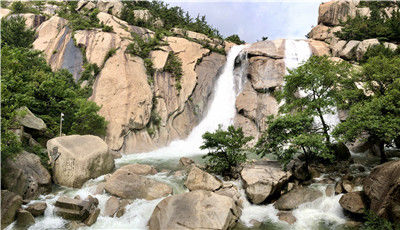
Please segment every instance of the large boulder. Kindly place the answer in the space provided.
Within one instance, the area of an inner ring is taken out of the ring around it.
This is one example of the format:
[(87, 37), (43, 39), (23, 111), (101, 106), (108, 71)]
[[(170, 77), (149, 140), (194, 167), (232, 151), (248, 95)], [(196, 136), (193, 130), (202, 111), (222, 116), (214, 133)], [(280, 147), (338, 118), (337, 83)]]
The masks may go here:
[(312, 188), (306, 187), (300, 187), (302, 188), (297, 188), (282, 196), (276, 201), (274, 205), (276, 209), (283, 210), (291, 210), (296, 208), (300, 205), (307, 202), (311, 202), (317, 199), (318, 198), (323, 196), (323, 193), (320, 191)]
[(356, 52), (356, 50), (360, 43), (360, 41), (352, 40), (348, 42), (340, 52), (339, 55), (340, 57), (345, 59), (348, 60), (355, 58)]
[(89, 195), (86, 200), (82, 200), (78, 198), (71, 198), (64, 196), (62, 196), (56, 201), (55, 206), (54, 213), (59, 216), (67, 220), (80, 221), (89, 226), (95, 223), (100, 212), (100, 209), (97, 207), (99, 203), (98, 199), (93, 197)]
[(357, 60), (361, 60), (365, 53), (367, 52), (368, 48), (373, 46), (378, 45), (380, 44), (378, 39), (374, 38), (375, 39), (368, 39), (361, 42), (358, 46), (356, 50), (356, 56)]
[(3, 229), (13, 222), (15, 220), (17, 211), (21, 206), (22, 202), (22, 197), (15, 193), (5, 190), (1, 190), (1, 228)]
[(45, 130), (47, 127), (43, 120), (42, 119), (35, 116), (26, 106), (20, 108), (16, 110), (17, 114), (16, 119), (22, 126), (29, 128), (41, 131)]
[(328, 44), (324, 42), (316, 40), (311, 39), (309, 40), (308, 41), (313, 55), (318, 56), (323, 56), (325, 55), (330, 56), (330, 49)]
[(333, 0), (328, 2), (320, 4), (319, 11), (318, 24), (322, 23), (325, 25), (332, 26), (339, 25), (341, 21), (345, 22), (347, 18), (356, 16), (357, 6), (359, 1), (355, 0)]
[(195, 166), (193, 166), (190, 171), (185, 182), (185, 186), (191, 191), (196, 190), (201, 190), (214, 191), (220, 188), (222, 185), (221, 181), (216, 178), (212, 175), (200, 169)]
[(261, 56), (257, 56), (249, 58), (249, 63), (248, 76), (251, 82), (254, 89), (257, 90), (264, 90), (273, 89), (283, 84), (283, 78), (285, 70), (285, 64), (283, 59), (277, 59)]
[(35, 223), (35, 220), (32, 214), (30, 212), (21, 209), (17, 211), (16, 225), (17, 227), (26, 229), (27, 228)]
[(241, 51), (246, 53), (250, 56), (263, 56), (272, 58), (276, 59), (280, 59), (284, 58), (285, 40), (281, 39), (272, 41), (271, 40), (261, 41), (251, 44), (252, 45), (247, 48), (246, 48)]
[(141, 175), (153, 175), (157, 173), (157, 171), (153, 166), (144, 164), (129, 164), (131, 165), (126, 165), (120, 168), (120, 170), (124, 170), (134, 174)]
[(154, 180), (134, 173), (126, 167), (122, 167), (113, 173), (110, 178), (107, 179), (105, 186), (105, 190), (111, 194), (125, 199), (144, 199), (151, 200), (167, 196), (167, 195), (172, 194), (172, 188), (166, 184)]
[(37, 155), (23, 151), (23, 153), (19, 154), (13, 159), (7, 159), (2, 177), (2, 186), (8, 190), (14, 192), (19, 195), (26, 199), (36, 199), (40, 194), (47, 193), (51, 191), (51, 176), (47, 169), (42, 166), (40, 158)]
[(367, 208), (367, 201), (365, 196), (363, 192), (361, 191), (357, 191), (359, 192), (353, 192), (345, 194), (340, 198), (339, 203), (343, 209), (351, 214), (356, 215), (362, 215)]
[(241, 214), (240, 210), (236, 205), (233, 199), (226, 196), (216, 194), (209, 191), (198, 190), (168, 197), (161, 201), (156, 207), (148, 223), (149, 230), (164, 229), (227, 229), (234, 226)]
[(36, 202), (36, 203), (28, 205), (29, 206), (25, 209), (28, 211), (35, 217), (39, 216), (44, 215), (44, 213), (47, 207), (47, 204), (44, 202)]
[(332, 56), (337, 57), (341, 56), (340, 55), (340, 53), (343, 49), (347, 43), (346, 41), (342, 40), (340, 40), (331, 47), (332, 51)]
[(371, 201), (370, 209), (378, 215), (385, 218), (396, 222), (400, 222), (400, 159), (395, 161), (391, 161), (380, 165), (374, 168), (370, 174), (370, 175), (365, 178), (363, 185), (365, 193)]
[(98, 1), (97, 2), (97, 8), (102, 12), (110, 12), (114, 15), (118, 17), (121, 15), (122, 10), (124, 6), (122, 2), (123, 1), (117, 0), (100, 0)]
[(255, 204), (259, 204), (263, 202), (267, 199), (280, 192), (282, 188), (288, 181), (291, 176), (291, 172), (286, 172), (281, 169), (279, 162), (275, 161), (261, 160), (254, 163), (255, 164), (246, 165), (241, 172), (241, 177), (243, 180), (246, 193), (250, 201)]
[(47, 142), (47, 148), (48, 154), (53, 166), (53, 178), (55, 183), (65, 186), (77, 188), (80, 188), (87, 180), (92, 179), (111, 172), (114, 168), (114, 159), (106, 143), (99, 137), (91, 135), (72, 135), (68, 136), (65, 136), (53, 138)]

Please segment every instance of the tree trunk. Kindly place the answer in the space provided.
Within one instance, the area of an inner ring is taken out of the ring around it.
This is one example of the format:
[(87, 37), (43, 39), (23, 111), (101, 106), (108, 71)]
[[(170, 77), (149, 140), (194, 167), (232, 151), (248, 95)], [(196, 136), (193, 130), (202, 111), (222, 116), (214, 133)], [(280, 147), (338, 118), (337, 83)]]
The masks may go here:
[(325, 136), (327, 144), (329, 145), (331, 144), (330, 140), (330, 136), (328, 132), (329, 128), (327, 124), (326, 124), (324, 119), (323, 116), (322, 112), (320, 108), (317, 108), (318, 113), (323, 127), (323, 132)]
[(387, 160), (387, 159), (384, 149), (384, 142), (379, 142), (379, 146), (380, 156), (381, 163), (385, 163)]

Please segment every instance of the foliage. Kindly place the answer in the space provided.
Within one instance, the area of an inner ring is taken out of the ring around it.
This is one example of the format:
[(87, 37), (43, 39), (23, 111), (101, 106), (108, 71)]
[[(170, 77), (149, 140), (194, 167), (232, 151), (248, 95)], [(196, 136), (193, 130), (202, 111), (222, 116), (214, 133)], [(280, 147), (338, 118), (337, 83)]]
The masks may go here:
[[(164, 24), (162, 30), (169, 30), (176, 27), (197, 32), (202, 33), (210, 37), (223, 39), (222, 38), (217, 30), (206, 23), (205, 16), (198, 16), (194, 19), (189, 16), (188, 12), (185, 12), (182, 8), (178, 7), (170, 7), (167, 3), (160, 1), (139, 1), (135, 2), (131, 1), (124, 1), (124, 7), (121, 14), (121, 19), (128, 22), (129, 24), (144, 27), (149, 28), (153, 30), (159, 30), (159, 28), (154, 28), (154, 21), (158, 19), (163, 20)], [(134, 16), (133, 10), (142, 10), (147, 9), (151, 13), (152, 17), (149, 21), (146, 22), (142, 20), (135, 19)]]
[(104, 57), (103, 65), (105, 65), (106, 61), (113, 56), (116, 52), (118, 48), (111, 48), (106, 54), (105, 59)]
[(163, 69), (163, 71), (168, 72), (172, 74), (176, 81), (175, 87), (179, 90), (181, 89), (181, 86), (180, 81), (183, 74), (182, 65), (182, 63), (180, 59), (171, 51), (170, 51), (168, 55), (166, 63)]
[(353, 81), (363, 85), (361, 90), (356, 87), (347, 90), (365, 94), (362, 100), (355, 100), (352, 98), (344, 98), (347, 103), (352, 103), (347, 119), (335, 129), (334, 134), (347, 141), (351, 141), (365, 133), (369, 134), (369, 141), (379, 146), (382, 161), (385, 161), (384, 145), (390, 145), (394, 139), (399, 138), (400, 132), (400, 57), (390, 58), (381, 55), (375, 57), (369, 58), (367, 62), (364, 64), (361, 72), (354, 76)]
[(380, 217), (377, 215), (372, 211), (366, 211), (365, 214), (366, 221), (363, 224), (361, 228), (361, 229), (366, 230), (400, 230), (400, 225), (392, 223), (385, 219)]
[(324, 137), (314, 125), (313, 126), (314, 121), (313, 117), (307, 114), (298, 111), (298, 113), (283, 115), (276, 117), (273, 116), (269, 117), (267, 122), (268, 128), (259, 140), (256, 146), (257, 154), (264, 156), (267, 154), (274, 154), (282, 163), (286, 164), (297, 155), (301, 152), (306, 163), (309, 163), (314, 160), (321, 159), (333, 159), (332, 151), (326, 143)]
[(369, 58), (377, 56), (384, 56), (388, 58), (393, 58), (396, 56), (400, 56), (400, 47), (398, 47), (394, 52), (393, 50), (389, 48), (384, 46), (383, 44), (378, 44), (380, 45), (376, 45), (369, 47), (363, 56), (363, 57), (360, 61), (360, 63), (364, 63), (368, 61)]
[(343, 28), (339, 31), (335, 33), (340, 39), (345, 40), (363, 40), (371, 38), (377, 38), (381, 41), (400, 41), (400, 11), (398, 10), (394, 11), (391, 17), (387, 17), (384, 11), (385, 4), (375, 4), (373, 2), (371, 6), (370, 4), (371, 13), (370, 17), (364, 16), (357, 14), (354, 18), (350, 18), (345, 22), (342, 23)]
[(26, 21), (23, 17), (17, 16), (15, 17), (11, 17), (8, 19), (2, 18), (1, 21), (1, 44), (2, 46), (9, 45), (7, 46), (23, 47), (27, 48), (31, 47), (33, 42), (35, 39), (35, 33), (33, 30), (25, 28), (25, 21)]
[(286, 163), (301, 151), (307, 163), (313, 159), (333, 159), (332, 148), (329, 131), (331, 127), (326, 122), (324, 115), (334, 113), (333, 109), (339, 97), (339, 89), (341, 79), (346, 79), (351, 72), (351, 65), (345, 62), (334, 62), (330, 60), (325, 56), (321, 57), (313, 56), (305, 63), (296, 69), (292, 70), (288, 70), (289, 74), (285, 78), (285, 84), (282, 91), (276, 93), (278, 100), (286, 102), (280, 107), (278, 118), (270, 117), (267, 122), (268, 128), (259, 140), (257, 144), (258, 154), (263, 155), (268, 153), (272, 153), (278, 157), (282, 162)]
[(264, 41), (268, 40), (268, 37), (267, 36), (263, 36), (262, 39), (262, 41)]
[(214, 133), (207, 132), (202, 136), (204, 141), (202, 146), (200, 146), (200, 149), (208, 149), (209, 153), (202, 158), (207, 158), (207, 168), (213, 172), (225, 176), (233, 176), (235, 172), (235, 167), (246, 161), (246, 156), (244, 146), (254, 137), (245, 137), (241, 128), (236, 128), (230, 125), (226, 131), (221, 129), (221, 125)]
[(97, 17), (98, 12), (99, 14), (99, 9), (97, 8), (93, 9), (95, 10), (90, 10), (76, 11), (78, 1), (68, 1), (64, 3), (66, 4), (61, 5), (59, 10), (58, 11), (58, 16), (67, 19), (73, 31), (80, 30), (90, 29), (95, 28), (100, 28), (107, 31), (111, 31), (112, 28), (101, 23)]
[(11, 5), (11, 9), (12, 13), (17, 14), (25, 13), (29, 13), (40, 14), (40, 12), (38, 9), (34, 8), (32, 4), (30, 2), (14, 1), (13, 2)]
[[(83, 90), (75, 83), (71, 74), (66, 70), (53, 72), (42, 56), (41, 52), (25, 48), (32, 46), (28, 42), (16, 43), (8, 42), (1, 46), (1, 58), (2, 62), (1, 69), (2, 76), (1, 81), (1, 91), (2, 125), (1, 129), (2, 143), (2, 159), (13, 156), (19, 152), (23, 146), (10, 129), (18, 128), (15, 118), (17, 109), (23, 106), (27, 107), (37, 116), (43, 119), (48, 128), (45, 133), (40, 134), (43, 139), (38, 141), (43, 143), (48, 139), (57, 135), (59, 131), (59, 117), (61, 112), (65, 114), (65, 119), (63, 125), (63, 133), (70, 134), (85, 134), (104, 135), (106, 126), (106, 123), (102, 117), (97, 114), (100, 108), (94, 102), (86, 101), (86, 97), (87, 93)], [(3, 36), (7, 27), (2, 26), (1, 33)], [(25, 25), (23, 21), (12, 22)], [(14, 33), (15, 30), (9, 30)]]
[(232, 35), (226, 38), (225, 40), (228, 41), (232, 42), (239, 45), (242, 44), (246, 43), (242, 40), (240, 38), (237, 34), (233, 34), (235, 35)]

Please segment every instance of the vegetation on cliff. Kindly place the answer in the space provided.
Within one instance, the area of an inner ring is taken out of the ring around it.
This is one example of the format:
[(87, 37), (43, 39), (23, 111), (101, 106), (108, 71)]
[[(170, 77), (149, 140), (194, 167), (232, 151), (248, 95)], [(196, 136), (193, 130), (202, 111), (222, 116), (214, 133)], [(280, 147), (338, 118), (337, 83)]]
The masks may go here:
[(398, 9), (393, 11), (391, 17), (386, 16), (385, 7), (392, 6), (400, 3), (388, 2), (365, 2), (364, 4), (370, 8), (371, 12), (370, 17), (364, 16), (357, 14), (354, 18), (350, 18), (342, 23), (343, 28), (339, 31), (335, 33), (340, 39), (345, 40), (363, 40), (371, 38), (376, 38), (382, 41), (393, 41), (400, 42), (400, 10)]
[(37, 140), (42, 144), (50, 138), (57, 136), (59, 132), (60, 113), (65, 113), (62, 133), (69, 134), (92, 134), (101, 136), (105, 136), (106, 122), (104, 118), (97, 114), (100, 108), (93, 102), (87, 100), (85, 91), (80, 88), (74, 81), (72, 75), (66, 70), (62, 70), (53, 72), (42, 56), (41, 52), (29, 49), (32, 45), (34, 38), (34, 31), (24, 28), (25, 24), (24, 20), (18, 17), (6, 20), (2, 18), (2, 26), (1, 30), (2, 42), (1, 55), (2, 63), (1, 68), (2, 76), (1, 81), (2, 133), (2, 160), (19, 152), (21, 144), (15, 135), (10, 130), (19, 126), (15, 119), (17, 109), (24, 106), (28, 107), (34, 114), (43, 119), (47, 126), (46, 132), (40, 135)]

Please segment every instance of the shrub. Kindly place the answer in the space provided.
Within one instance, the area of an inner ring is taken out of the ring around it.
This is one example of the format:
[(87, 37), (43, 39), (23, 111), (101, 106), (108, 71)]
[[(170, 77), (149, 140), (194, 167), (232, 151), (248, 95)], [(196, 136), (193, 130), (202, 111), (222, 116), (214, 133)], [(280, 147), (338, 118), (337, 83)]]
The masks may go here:
[(230, 177), (235, 176), (235, 168), (242, 163), (246, 161), (245, 145), (254, 138), (252, 137), (245, 137), (241, 128), (236, 128), (230, 125), (226, 131), (221, 129), (221, 125), (214, 133), (207, 132), (202, 136), (204, 141), (202, 146), (200, 146), (200, 149), (208, 149), (208, 154), (202, 157), (207, 159), (207, 166), (208, 170), (221, 175)]
[(365, 217), (366, 221), (363, 224), (361, 228), (361, 229), (366, 230), (400, 230), (400, 224), (395, 225), (397, 224), (392, 223), (385, 219), (380, 217), (377, 215), (372, 211), (365, 211)]
[(31, 47), (33, 42), (35, 39), (35, 32), (32, 30), (25, 27), (25, 22), (26, 20), (22, 17), (18, 16), (16, 17), (12, 17), (8, 19), (2, 18), (1, 21), (1, 42), (2, 46), (6, 45), (10, 46), (19, 47), (23, 47), (27, 48)]
[(242, 44), (246, 43), (242, 40), (240, 38), (237, 34), (233, 34), (235, 35), (232, 35), (226, 38), (225, 40), (228, 41), (232, 42), (239, 45)]
[(166, 63), (163, 69), (163, 71), (171, 73), (174, 78), (175, 78), (176, 82), (175, 86), (179, 91), (181, 88), (181, 86), (180, 81), (183, 74), (182, 65), (182, 63), (180, 59), (171, 51), (170, 51), (168, 55)]

